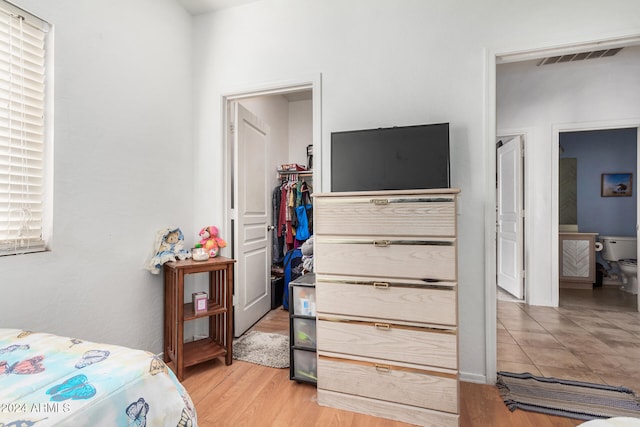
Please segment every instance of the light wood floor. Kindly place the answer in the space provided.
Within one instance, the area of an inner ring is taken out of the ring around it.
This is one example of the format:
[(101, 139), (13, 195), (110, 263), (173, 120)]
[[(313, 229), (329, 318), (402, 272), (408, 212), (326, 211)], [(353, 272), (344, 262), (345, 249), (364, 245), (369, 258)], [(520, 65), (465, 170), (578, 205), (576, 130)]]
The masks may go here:
[[(275, 369), (235, 360), (231, 366), (225, 366), (223, 361), (218, 359), (187, 369), (183, 383), (194, 401), (198, 414), (198, 422), (201, 427), (243, 427), (281, 426), (328, 427), (402, 427), (408, 424), (320, 406), (316, 402), (316, 388), (312, 385), (299, 383), (289, 380), (289, 369)], [(571, 427), (579, 425), (580, 421), (522, 411), (509, 412), (494, 386), (461, 382), (460, 427)], [(280, 333), (288, 333), (288, 313), (281, 308), (272, 311), (252, 329)]]

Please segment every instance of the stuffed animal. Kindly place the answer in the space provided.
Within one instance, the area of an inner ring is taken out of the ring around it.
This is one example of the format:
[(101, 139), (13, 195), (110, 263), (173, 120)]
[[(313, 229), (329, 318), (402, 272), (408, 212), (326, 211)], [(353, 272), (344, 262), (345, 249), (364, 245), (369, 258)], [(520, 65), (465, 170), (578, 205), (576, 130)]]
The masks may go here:
[(158, 231), (154, 248), (154, 252), (151, 259), (148, 263), (147, 268), (151, 273), (155, 274), (159, 273), (163, 264), (169, 261), (183, 260), (190, 257), (190, 254), (188, 250), (183, 249), (184, 236), (182, 232), (179, 228), (166, 228)]
[(200, 239), (201, 237), (200, 243), (204, 249), (208, 252), (210, 257), (215, 257), (218, 253), (220, 249), (226, 247), (227, 244), (225, 240), (218, 236), (219, 231), (216, 226), (208, 226), (203, 228), (199, 233)]

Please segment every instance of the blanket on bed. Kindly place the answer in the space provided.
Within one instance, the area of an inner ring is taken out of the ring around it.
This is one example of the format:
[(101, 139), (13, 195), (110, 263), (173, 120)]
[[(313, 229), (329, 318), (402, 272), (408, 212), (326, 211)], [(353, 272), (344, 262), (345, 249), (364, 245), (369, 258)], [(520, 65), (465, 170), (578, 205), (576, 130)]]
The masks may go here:
[(0, 427), (27, 426), (151, 426), (198, 426), (194, 406), (187, 392), (161, 359), (151, 353), (119, 346), (100, 344), (43, 333), (36, 333), (14, 329), (0, 329)]

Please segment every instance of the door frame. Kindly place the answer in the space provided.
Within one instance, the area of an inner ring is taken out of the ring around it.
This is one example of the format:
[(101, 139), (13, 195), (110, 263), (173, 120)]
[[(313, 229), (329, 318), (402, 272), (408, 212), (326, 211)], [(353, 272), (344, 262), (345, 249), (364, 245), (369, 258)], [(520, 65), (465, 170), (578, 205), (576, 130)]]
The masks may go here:
[[(584, 51), (635, 45), (640, 44), (640, 34), (632, 34), (626, 33), (615, 37), (563, 44), (557, 44), (553, 46), (541, 46), (504, 50), (485, 48), (484, 121), (483, 134), (486, 172), (485, 179), (485, 329), (485, 373), (484, 382), (488, 384), (494, 384), (497, 378), (497, 346), (496, 255), (496, 232), (495, 209), (496, 204), (495, 183), (496, 172), (495, 143), (497, 136), (497, 100), (496, 91), (497, 87), (496, 68), (498, 64), (523, 61)], [(551, 273), (558, 279), (558, 268), (555, 262), (556, 268)], [(473, 377), (468, 377), (469, 381), (479, 382), (479, 378)], [(552, 146), (552, 150), (559, 150), (557, 141)], [(557, 247), (557, 224), (555, 228), (556, 233), (555, 242)], [(525, 188), (525, 197), (529, 193)], [(555, 236), (549, 235), (552, 240)], [(555, 166), (557, 171), (557, 162)]]
[[(223, 219), (226, 229), (234, 231), (233, 221), (238, 217), (234, 208), (233, 191), (233, 185), (237, 180), (234, 168), (233, 149), (233, 136), (230, 131), (230, 124), (233, 119), (230, 113), (230, 106), (232, 102), (254, 97), (274, 95), (282, 95), (303, 90), (312, 90), (312, 139), (314, 154), (314, 164), (313, 175), (314, 189), (318, 192), (322, 191), (322, 161), (321, 114), (321, 74), (317, 74), (278, 82), (249, 84), (245, 86), (223, 91), (220, 99), (221, 105), (221, 123), (224, 163), (224, 202)], [(231, 258), (235, 258), (234, 247), (236, 238), (235, 230), (232, 234), (230, 244)], [(234, 308), (237, 303), (234, 291)], [(235, 262), (234, 269), (239, 268)]]
[[(640, 157), (640, 118), (633, 119), (611, 120), (596, 122), (589, 122), (558, 124), (552, 126), (552, 134), (553, 138), (551, 150), (552, 159), (551, 178), (552, 183), (551, 206), (552, 217), (551, 222), (552, 244), (552, 259), (559, 260), (559, 246), (558, 242), (559, 224), (559, 163), (560, 154), (559, 145), (560, 133), (571, 132), (604, 130), (630, 128), (636, 128), (637, 132), (636, 137), (636, 144), (637, 154), (635, 175), (639, 177), (640, 169), (640, 164), (638, 160)], [(551, 282), (552, 302), (556, 308), (559, 304), (559, 284), (560, 270), (559, 261), (551, 264)], [(638, 236), (638, 225), (640, 222), (640, 197), (638, 197), (636, 204), (636, 239)], [(638, 306), (640, 310), (640, 292), (638, 295)]]

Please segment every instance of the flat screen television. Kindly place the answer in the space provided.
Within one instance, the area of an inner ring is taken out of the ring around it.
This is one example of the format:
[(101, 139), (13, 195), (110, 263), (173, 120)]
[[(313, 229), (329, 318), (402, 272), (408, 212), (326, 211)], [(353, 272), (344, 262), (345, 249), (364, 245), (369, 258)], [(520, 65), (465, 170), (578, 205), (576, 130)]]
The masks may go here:
[(449, 123), (432, 124), (338, 132), (331, 133), (331, 190), (335, 192), (356, 191), (428, 189), (435, 188), (450, 188)]

